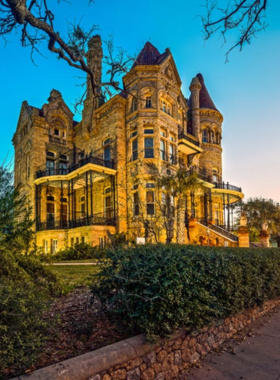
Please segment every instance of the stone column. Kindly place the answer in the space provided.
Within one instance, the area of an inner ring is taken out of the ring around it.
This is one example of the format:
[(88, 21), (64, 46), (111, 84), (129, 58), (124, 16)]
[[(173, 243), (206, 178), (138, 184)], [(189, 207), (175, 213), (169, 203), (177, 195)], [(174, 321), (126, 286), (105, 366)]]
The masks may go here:
[(262, 229), (259, 236), (260, 238), (260, 242), (261, 240), (262, 247), (267, 247), (271, 246), (269, 244), (269, 238), (270, 236), (267, 230), (266, 229)]
[(245, 214), (244, 212), (241, 214), (240, 225), (238, 229), (238, 246), (241, 247), (248, 247), (250, 246), (249, 237), (249, 230), (247, 226), (247, 219)]
[(196, 77), (194, 77), (189, 88), (191, 92), (192, 100), (191, 108), (192, 116), (192, 127), (194, 135), (199, 139), (200, 131), (200, 125), (199, 104), (199, 93), (201, 89), (201, 85), (199, 79)]

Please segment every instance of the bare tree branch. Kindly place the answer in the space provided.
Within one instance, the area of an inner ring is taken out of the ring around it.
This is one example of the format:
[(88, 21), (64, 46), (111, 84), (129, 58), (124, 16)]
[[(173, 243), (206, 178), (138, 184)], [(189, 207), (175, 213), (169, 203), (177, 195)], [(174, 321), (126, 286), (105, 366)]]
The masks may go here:
[(224, 6), (220, 7), (217, 0), (206, 0), (205, 9), (206, 7), (206, 15), (202, 17), (204, 40), (208, 40), (212, 35), (219, 31), (223, 39), (223, 43), (227, 42), (226, 36), (232, 31), (236, 30), (238, 34), (237, 40), (228, 50), (226, 54), (226, 61), (228, 61), (228, 54), (234, 49), (239, 47), (240, 52), (246, 43), (250, 44), (252, 38), (256, 37), (259, 32), (264, 30), (267, 26), (267, 24), (264, 19), (266, 18), (267, 0), (231, 0), (226, 7)]

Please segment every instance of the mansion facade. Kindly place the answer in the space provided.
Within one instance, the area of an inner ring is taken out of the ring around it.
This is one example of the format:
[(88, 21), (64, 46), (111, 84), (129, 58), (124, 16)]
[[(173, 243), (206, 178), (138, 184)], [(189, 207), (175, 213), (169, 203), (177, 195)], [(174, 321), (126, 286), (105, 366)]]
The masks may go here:
[[(52, 90), (47, 102), (40, 109), (23, 102), (17, 127), (13, 140), (15, 151), (15, 186), (20, 185), (22, 193), (29, 199), (35, 223), (36, 235), (36, 244), (46, 252), (53, 252), (79, 242), (102, 246), (124, 233), (129, 240), (166, 241), (195, 244), (229, 246), (249, 246), (248, 235), (246, 231), (237, 235), (232, 233), (233, 219), (233, 206), (244, 197), (241, 188), (224, 181), (222, 169), (222, 127), (223, 117), (210, 97), (202, 75), (198, 74), (191, 80), (189, 99), (185, 98), (181, 90), (181, 80), (169, 48), (162, 55), (151, 43), (147, 42), (130, 70), (123, 78), (123, 91), (106, 102), (102, 96), (96, 97), (88, 90), (81, 122), (75, 122), (73, 114), (64, 101), (60, 92)], [(162, 205), (167, 201), (166, 188), (158, 189), (154, 176), (151, 172), (151, 164), (163, 176), (175, 176), (179, 170), (184, 171), (186, 177), (195, 174), (199, 187), (185, 190), (179, 197), (183, 202), (183, 213), (178, 211), (176, 197), (168, 200), (174, 209), (167, 217), (170, 228), (165, 229), (160, 226)], [(90, 42), (87, 57), (88, 65), (94, 68), (101, 81), (103, 56), (100, 36), (94, 36)], [(157, 233), (152, 232), (153, 223), (157, 225)]]

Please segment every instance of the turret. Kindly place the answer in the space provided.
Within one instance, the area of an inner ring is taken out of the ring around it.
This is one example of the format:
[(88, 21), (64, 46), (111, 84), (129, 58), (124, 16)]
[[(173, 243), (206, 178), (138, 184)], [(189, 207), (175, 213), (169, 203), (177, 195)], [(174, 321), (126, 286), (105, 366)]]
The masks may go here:
[(192, 122), (192, 128), (195, 136), (199, 139), (200, 135), (200, 122), (199, 107), (200, 109), (199, 100), (199, 93), (201, 89), (201, 85), (199, 79), (196, 77), (194, 77), (189, 88), (191, 92), (191, 96), (192, 102), (191, 102)]

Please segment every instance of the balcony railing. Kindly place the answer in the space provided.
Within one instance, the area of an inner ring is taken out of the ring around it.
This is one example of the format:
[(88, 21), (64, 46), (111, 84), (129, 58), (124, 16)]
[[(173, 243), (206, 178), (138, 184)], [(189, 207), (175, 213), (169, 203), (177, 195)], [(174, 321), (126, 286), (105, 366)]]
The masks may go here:
[(204, 225), (205, 227), (209, 228), (209, 232), (211, 230), (218, 233), (227, 238), (228, 238), (233, 241), (238, 241), (238, 237), (230, 232), (230, 231), (234, 231), (233, 228), (228, 228), (228, 226), (220, 226), (206, 222), (205, 219), (202, 218), (198, 220), (200, 224)]
[(242, 188), (240, 187), (235, 186), (228, 183), (223, 182), (221, 183), (215, 183), (215, 188), (220, 189), (232, 190), (238, 192), (242, 192)]
[(97, 225), (106, 226), (116, 226), (116, 219), (113, 215), (113, 211), (109, 213), (100, 213), (89, 216), (81, 217), (74, 220), (69, 220), (71, 221), (58, 219), (49, 220), (37, 223), (37, 231), (65, 229), (77, 228), (77, 227)]
[(180, 134), (179, 132), (178, 139), (178, 140), (183, 139), (184, 139), (199, 147), (200, 145), (201, 144), (197, 141), (193, 139), (187, 135), (181, 132)]
[(114, 164), (114, 160), (106, 160), (96, 157), (90, 156), (83, 159), (82, 159), (76, 164), (70, 166), (66, 168), (51, 168), (46, 166), (45, 165), (43, 169), (38, 170), (36, 173), (36, 179), (41, 178), (46, 176), (65, 175), (70, 173), (84, 166), (89, 163), (90, 163), (108, 168), (114, 169), (115, 165)]

